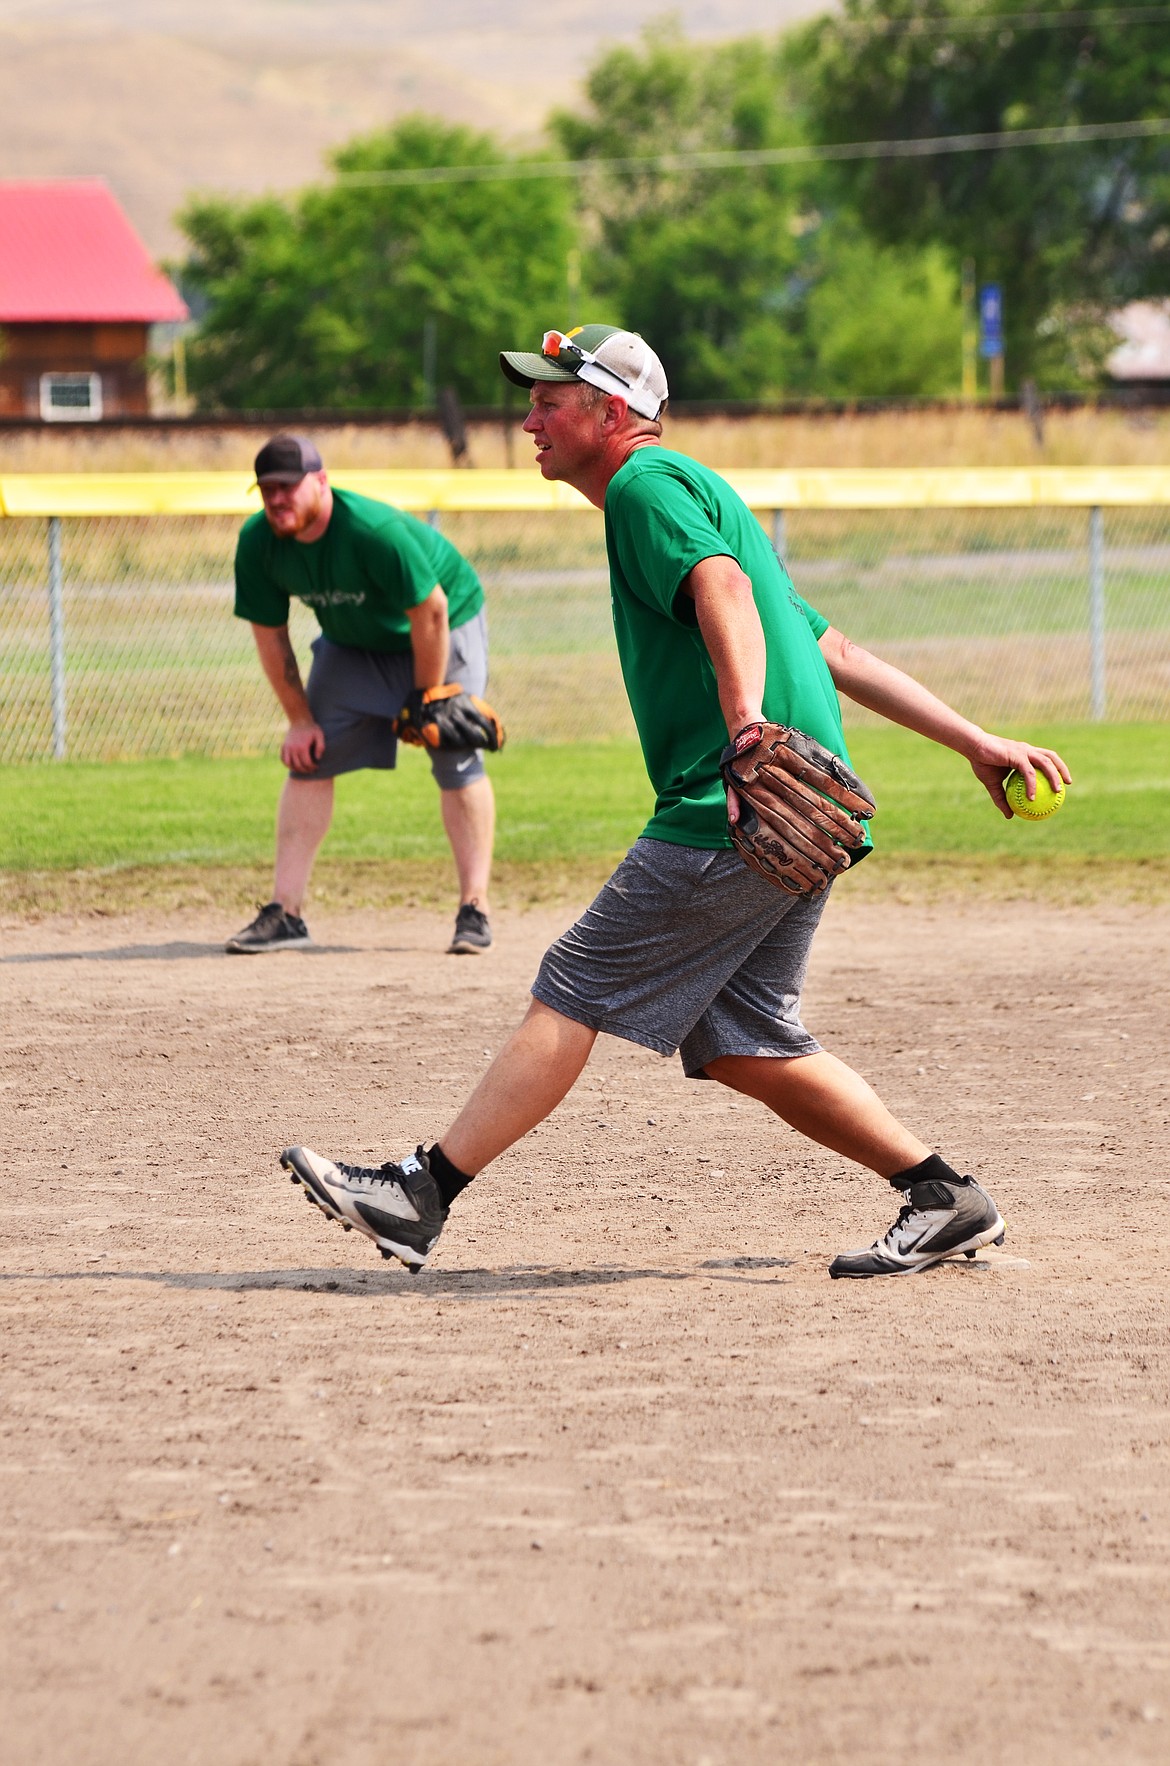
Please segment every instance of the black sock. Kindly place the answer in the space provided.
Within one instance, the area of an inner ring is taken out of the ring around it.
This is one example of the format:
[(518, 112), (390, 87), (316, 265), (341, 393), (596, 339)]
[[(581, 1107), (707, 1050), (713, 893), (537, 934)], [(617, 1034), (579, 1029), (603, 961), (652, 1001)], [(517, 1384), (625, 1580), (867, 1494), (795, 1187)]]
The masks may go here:
[(474, 1174), (468, 1175), (455, 1166), (442, 1151), (441, 1146), (437, 1143), (428, 1150), (427, 1159), (430, 1171), (438, 1187), (444, 1209), (449, 1209), (453, 1201), (473, 1180)]
[(890, 1184), (898, 1190), (906, 1190), (913, 1184), (925, 1181), (939, 1181), (949, 1183), (961, 1183), (963, 1179), (938, 1154), (932, 1154), (918, 1164), (889, 1178)]

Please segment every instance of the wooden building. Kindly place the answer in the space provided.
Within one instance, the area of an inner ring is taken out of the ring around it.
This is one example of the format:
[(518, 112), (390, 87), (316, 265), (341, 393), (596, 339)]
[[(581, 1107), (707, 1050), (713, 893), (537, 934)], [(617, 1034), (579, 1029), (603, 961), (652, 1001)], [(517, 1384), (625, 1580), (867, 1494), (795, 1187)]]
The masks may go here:
[(150, 324), (183, 321), (188, 312), (176, 289), (156, 267), (110, 190), (101, 180), (0, 180), (0, 417), (53, 421), (98, 421), (108, 417), (149, 415), (147, 356)]
[(1139, 396), (1164, 401), (1170, 391), (1170, 300), (1142, 300), (1132, 302), (1110, 315), (1109, 323), (1120, 341), (1107, 358), (1106, 369), (1114, 384)]

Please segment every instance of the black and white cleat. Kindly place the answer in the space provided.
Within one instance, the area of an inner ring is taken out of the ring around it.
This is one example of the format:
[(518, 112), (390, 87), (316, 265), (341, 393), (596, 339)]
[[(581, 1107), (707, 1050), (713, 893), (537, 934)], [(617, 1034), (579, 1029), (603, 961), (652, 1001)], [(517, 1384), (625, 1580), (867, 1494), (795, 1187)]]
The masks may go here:
[(904, 1191), (905, 1202), (892, 1226), (871, 1247), (838, 1255), (829, 1266), (830, 1277), (868, 1278), (915, 1273), (962, 1254), (972, 1260), (978, 1250), (991, 1243), (1003, 1245), (1005, 1225), (991, 1196), (969, 1176), (953, 1180), (925, 1179), (912, 1184)]
[(422, 1270), (441, 1232), (447, 1215), (422, 1147), (399, 1163), (370, 1168), (331, 1160), (306, 1147), (293, 1147), (281, 1153), (278, 1161), (309, 1198), (329, 1219), (338, 1220), (346, 1231), (355, 1228), (374, 1241), (384, 1259), (396, 1258), (414, 1274)]

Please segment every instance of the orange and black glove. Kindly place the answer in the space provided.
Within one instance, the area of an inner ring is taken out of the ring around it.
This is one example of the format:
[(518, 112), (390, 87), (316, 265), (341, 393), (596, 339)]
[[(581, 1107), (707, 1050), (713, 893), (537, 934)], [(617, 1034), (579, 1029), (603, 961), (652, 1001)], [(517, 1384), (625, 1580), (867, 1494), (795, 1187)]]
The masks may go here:
[(413, 688), (396, 722), (397, 737), (405, 743), (432, 749), (481, 749), (494, 753), (504, 747), (505, 730), (495, 710), (485, 701), (468, 693), (456, 682), (426, 689)]

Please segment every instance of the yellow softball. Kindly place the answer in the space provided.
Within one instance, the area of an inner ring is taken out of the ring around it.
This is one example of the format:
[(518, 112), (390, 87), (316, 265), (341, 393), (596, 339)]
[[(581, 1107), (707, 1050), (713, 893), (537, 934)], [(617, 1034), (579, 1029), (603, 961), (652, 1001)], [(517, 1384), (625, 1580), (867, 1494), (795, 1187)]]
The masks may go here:
[(1045, 774), (1037, 769), (1035, 795), (1031, 801), (1027, 797), (1025, 779), (1019, 771), (1012, 769), (1004, 782), (1004, 790), (1007, 801), (1015, 816), (1030, 820), (1040, 820), (1055, 814), (1065, 801), (1066, 789), (1062, 782), (1059, 791), (1054, 791)]

